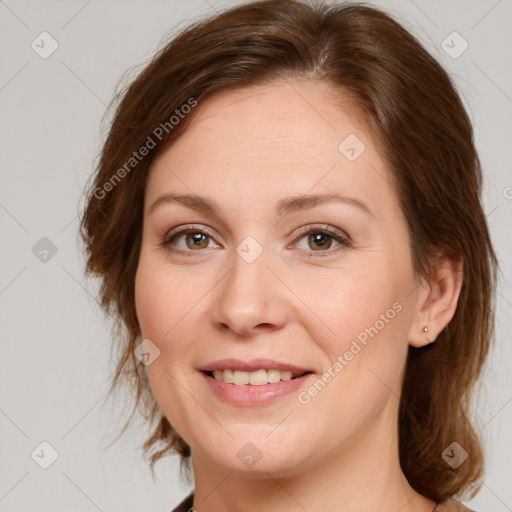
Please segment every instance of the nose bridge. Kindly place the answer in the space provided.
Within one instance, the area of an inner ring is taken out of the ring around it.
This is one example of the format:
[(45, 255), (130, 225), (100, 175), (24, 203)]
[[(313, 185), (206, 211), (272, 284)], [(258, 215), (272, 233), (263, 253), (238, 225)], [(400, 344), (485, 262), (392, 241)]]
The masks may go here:
[(218, 289), (212, 319), (218, 326), (227, 327), (240, 334), (249, 335), (256, 328), (262, 328), (275, 329), (281, 327), (286, 322), (288, 311), (283, 294), (278, 281), (273, 274), (267, 267), (270, 263), (269, 252), (253, 239), (247, 238), (236, 249), (231, 258), (231, 269), (227, 274), (222, 285)]

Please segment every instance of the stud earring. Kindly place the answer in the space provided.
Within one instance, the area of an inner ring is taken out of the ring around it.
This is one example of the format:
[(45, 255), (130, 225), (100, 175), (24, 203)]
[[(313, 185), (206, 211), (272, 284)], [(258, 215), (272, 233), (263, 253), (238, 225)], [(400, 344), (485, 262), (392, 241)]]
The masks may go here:
[(423, 332), (427, 333), (428, 331), (428, 326), (424, 326), (423, 328)]

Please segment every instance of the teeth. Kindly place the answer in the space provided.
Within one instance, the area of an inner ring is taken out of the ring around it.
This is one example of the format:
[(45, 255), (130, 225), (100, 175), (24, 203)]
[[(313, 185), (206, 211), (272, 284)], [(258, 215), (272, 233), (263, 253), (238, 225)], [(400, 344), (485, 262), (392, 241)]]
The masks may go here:
[(221, 377), (218, 378), (221, 379), (223, 378), (224, 382), (229, 383), (234, 383), (234, 371), (230, 370), (226, 370), (222, 371), (223, 370), (220, 371)]
[(271, 383), (275, 383), (280, 381), (281, 377), (281, 372), (277, 370), (268, 370), (267, 373), (268, 382)]
[(276, 383), (282, 380), (285, 381), (292, 379), (292, 371), (281, 371), (273, 369), (266, 370), (262, 369), (253, 372), (249, 372), (227, 369), (223, 370), (216, 370), (213, 372), (215, 380), (221, 380), (227, 383), (231, 383), (237, 385), (244, 385), (248, 384), (253, 385), (262, 385), (270, 383)]
[(242, 385), (249, 384), (250, 380), (249, 374), (248, 372), (238, 371), (234, 370), (234, 379), (233, 383), (236, 385)]
[[(250, 385), (260, 385), (267, 384), (268, 382), (267, 375), (267, 371), (263, 369), (253, 372), (247, 373), (249, 380)], [(245, 373), (247, 372), (239, 372), (241, 373)]]

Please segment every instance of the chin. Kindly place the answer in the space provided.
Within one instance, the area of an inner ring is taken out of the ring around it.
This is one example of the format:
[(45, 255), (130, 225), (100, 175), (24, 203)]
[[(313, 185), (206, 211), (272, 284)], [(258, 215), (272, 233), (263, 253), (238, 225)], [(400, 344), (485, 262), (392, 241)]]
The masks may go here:
[[(233, 437), (232, 438), (223, 431), (221, 439), (213, 439), (205, 446), (199, 446), (200, 450), (208, 456), (215, 464), (228, 470), (265, 475), (268, 479), (268, 473), (284, 475), (296, 473), (297, 468), (304, 468), (305, 446), (311, 447), (311, 439), (301, 439), (284, 430), (278, 435), (274, 433), (267, 427), (264, 434), (261, 433), (261, 425), (254, 428), (247, 428), (247, 425), (241, 425), (237, 428), (227, 425), (227, 429)], [(204, 444), (204, 436), (201, 444)]]

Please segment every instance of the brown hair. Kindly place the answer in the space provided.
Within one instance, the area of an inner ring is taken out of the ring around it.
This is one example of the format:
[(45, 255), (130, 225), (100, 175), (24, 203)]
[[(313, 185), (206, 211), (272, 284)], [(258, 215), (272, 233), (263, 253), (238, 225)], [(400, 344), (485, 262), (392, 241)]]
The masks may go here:
[[(178, 124), (170, 123), (171, 117), (187, 111), (183, 106), (203, 101), (212, 93), (294, 76), (332, 85), (334, 91), (354, 94), (388, 165), (400, 203), (407, 219), (414, 267), (418, 276), (430, 276), (438, 251), (463, 260), (464, 280), (455, 316), (433, 345), (418, 349), (410, 346), (399, 412), (399, 447), (401, 467), (414, 490), (438, 502), (471, 489), (475, 495), (483, 472), (483, 453), (470, 419), (470, 400), (490, 347), (494, 326), (494, 299), (497, 264), (481, 202), (482, 172), (474, 144), (471, 123), (448, 74), (408, 31), (384, 12), (361, 3), (308, 5), (294, 0), (266, 0), (243, 4), (190, 25), (164, 46), (122, 94), (88, 192), (80, 229), (87, 257), (86, 273), (101, 277), (101, 305), (112, 314), (120, 328), (117, 365), (110, 392), (125, 381), (136, 401), (121, 436), (137, 409), (155, 429), (143, 445), (144, 455), (150, 454), (150, 467), (165, 454), (180, 453), (182, 463), (187, 461), (191, 450), (160, 410), (152, 396), (144, 365), (133, 354), (140, 331), (134, 304), (134, 283), (141, 241), (145, 183), (154, 157), (183, 133), (194, 114), (180, 115)], [(455, 470), (440, 455), (455, 440), (468, 452), (468, 460)], [(155, 148), (135, 162), (130, 158), (151, 139)]]

